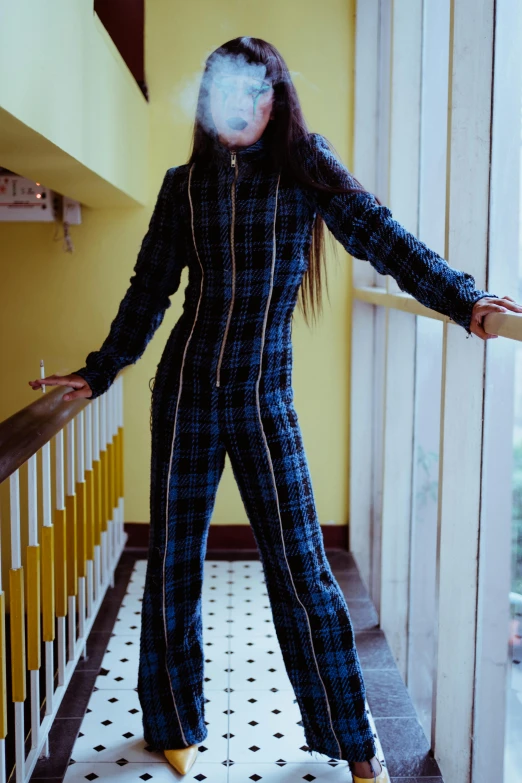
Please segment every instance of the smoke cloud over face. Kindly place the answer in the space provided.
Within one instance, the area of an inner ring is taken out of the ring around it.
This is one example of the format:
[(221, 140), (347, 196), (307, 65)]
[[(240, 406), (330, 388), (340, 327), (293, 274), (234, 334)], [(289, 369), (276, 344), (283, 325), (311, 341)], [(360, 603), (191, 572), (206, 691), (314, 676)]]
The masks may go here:
[(220, 141), (230, 147), (248, 146), (256, 141), (263, 133), (270, 119), (273, 105), (273, 86), (270, 79), (266, 79), (266, 65), (248, 63), (243, 56), (216, 55), (212, 59), (207, 74), (208, 93), (202, 94), (199, 110), (198, 119), (208, 133), (217, 132)]
[[(178, 84), (172, 95), (173, 112), (175, 122), (184, 124), (187, 120), (193, 121), (197, 119), (209, 135), (218, 135), (221, 141), (229, 146), (246, 146), (255, 142), (262, 134), (270, 118), (273, 105), (273, 85), (271, 79), (266, 79), (266, 65), (256, 63), (249, 63), (243, 55), (212, 54), (208, 59), (208, 69), (203, 77), (201, 72), (195, 73)], [(201, 87), (201, 94), (198, 108), (198, 98)]]
[[(210, 51), (202, 64), (202, 70), (208, 65), (207, 72), (203, 78), (202, 71), (195, 72), (177, 84), (171, 96), (174, 123), (184, 125), (197, 119), (208, 134), (217, 134), (229, 146), (243, 146), (253, 143), (261, 136), (273, 110), (274, 81), (266, 76), (266, 66), (258, 63), (250, 63), (243, 54), (230, 55)], [(299, 71), (285, 72), (288, 80), (303, 80), (308, 89), (319, 90), (318, 86), (307, 79)], [(197, 103), (201, 87), (201, 98), (199, 108)]]

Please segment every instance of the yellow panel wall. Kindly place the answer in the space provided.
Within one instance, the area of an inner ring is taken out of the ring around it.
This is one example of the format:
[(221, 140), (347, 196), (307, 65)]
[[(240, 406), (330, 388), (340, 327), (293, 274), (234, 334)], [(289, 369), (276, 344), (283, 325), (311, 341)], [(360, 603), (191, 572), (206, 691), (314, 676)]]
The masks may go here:
[[(345, 0), (328, 0), (323, 5), (311, 0), (263, 0), (257, 3), (238, 0), (193, 0), (189, 4), (167, 0), (148, 0), (146, 21), (147, 75), (151, 97), (151, 165), (156, 181), (167, 167), (185, 162), (188, 154), (193, 115), (184, 110), (192, 86), (197, 86), (204, 58), (221, 43), (240, 35), (250, 35), (267, 39), (280, 50), (292, 73), (310, 130), (320, 132), (329, 138), (346, 164), (350, 164), (353, 80), (352, 76), (354, 4)], [(293, 331), (295, 405), (300, 421), (321, 523), (331, 520), (344, 525), (348, 519), (349, 305), (349, 257), (340, 246), (337, 259), (331, 254), (328, 262), (330, 303), (325, 295), (323, 317), (313, 329), (307, 327), (300, 313), (296, 314)], [(243, 507), (228, 460), (218, 493), (212, 524), (246, 522)]]
[[(329, 0), (319, 7), (313, 0), (265, 0), (255, 3), (236, 0), (192, 0), (191, 4), (170, 0), (148, 0), (146, 10), (146, 73), (150, 95), (149, 190), (146, 208), (83, 210), (83, 226), (71, 228), (76, 253), (64, 254), (51, 226), (0, 224), (1, 259), (0, 264), (0, 331), (11, 338), (0, 345), (0, 359), (7, 382), (1, 386), (0, 419), (35, 398), (26, 380), (37, 377), (40, 357), (45, 359), (47, 372), (67, 372), (81, 365), (88, 351), (97, 348), (103, 340), (125, 290), (165, 169), (187, 161), (193, 116), (182, 109), (187, 86), (197, 84), (205, 56), (223, 42), (239, 35), (252, 35), (268, 39), (280, 49), (293, 75), (310, 129), (327, 135), (346, 164), (350, 166), (352, 112), (353, 0)], [(318, 325), (310, 330), (298, 312), (293, 327), (295, 405), (300, 420), (321, 523), (346, 524), (348, 513), (348, 460), (350, 259), (339, 246), (338, 259), (330, 252), (328, 261), (330, 302), (325, 296), (324, 313)], [(169, 333), (181, 312), (187, 273), (186, 268), (172, 306), (141, 360), (125, 372), (126, 521), (148, 522), (150, 437), (149, 428), (149, 386)], [(228, 460), (219, 490), (212, 524), (245, 524), (247, 520)]]
[(125, 63), (93, 10), (93, 0), (17, 0), (2, 11), (0, 27), (0, 164), (22, 175), (42, 181), (49, 187), (92, 206), (146, 203), (146, 188), (148, 112), (147, 103)]

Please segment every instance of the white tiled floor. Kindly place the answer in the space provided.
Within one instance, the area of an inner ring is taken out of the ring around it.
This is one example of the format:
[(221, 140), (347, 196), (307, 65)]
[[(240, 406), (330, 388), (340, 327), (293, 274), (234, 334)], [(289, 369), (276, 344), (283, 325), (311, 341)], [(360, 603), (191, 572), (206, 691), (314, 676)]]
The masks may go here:
[[(64, 781), (70, 783), (81, 781), (172, 781), (177, 780), (228, 783), (311, 781), (332, 783), (352, 781), (348, 765), (318, 754), (312, 757), (307, 753), (300, 712), (286, 672), (274, 628), (260, 561), (205, 561), (203, 593), (203, 636), (205, 648), (205, 717), (208, 724), (208, 738), (200, 745), (198, 758), (187, 775), (179, 776), (161, 753), (149, 751), (142, 737), (141, 711), (136, 689), (138, 664), (141, 605), (146, 566), (146, 560), (138, 560), (136, 564), (96, 681)], [(378, 737), (379, 760), (384, 761)]]

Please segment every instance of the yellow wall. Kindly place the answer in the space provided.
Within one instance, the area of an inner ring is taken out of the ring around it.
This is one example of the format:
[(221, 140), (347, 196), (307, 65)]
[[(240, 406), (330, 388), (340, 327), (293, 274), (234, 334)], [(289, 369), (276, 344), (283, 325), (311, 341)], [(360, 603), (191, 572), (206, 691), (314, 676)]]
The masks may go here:
[[(254, 35), (272, 41), (281, 51), (291, 69), (310, 129), (327, 135), (348, 166), (351, 146), (353, 0), (330, 0), (320, 8), (311, 0), (265, 0), (255, 3), (238, 0), (193, 0), (189, 4), (164, 0), (148, 0), (146, 29), (147, 77), (150, 92), (149, 195), (145, 209), (83, 209), (83, 225), (71, 230), (76, 249), (73, 255), (63, 253), (51, 226), (0, 224), (0, 242), (2, 246), (0, 302), (0, 331), (10, 337), (0, 346), (0, 358), (4, 372), (0, 412), (1, 419), (35, 398), (26, 380), (37, 377), (40, 357), (45, 359), (47, 372), (65, 373), (81, 366), (88, 351), (100, 346), (126, 287), (165, 169), (186, 162), (193, 118), (183, 111), (179, 96), (200, 74), (204, 57), (221, 43), (238, 35)], [(310, 331), (299, 312), (293, 328), (295, 404), (302, 428), (321, 523), (345, 524), (348, 516), (349, 260), (347, 254), (339, 247), (338, 260), (330, 253), (329, 266), (330, 303), (325, 296), (325, 311), (319, 325)], [(125, 372), (126, 466), (126, 521), (148, 522), (149, 443), (149, 379), (153, 376), (167, 338), (181, 312), (183, 294), (187, 281), (187, 269), (164, 321), (140, 361)], [(212, 524), (246, 524), (246, 517), (228, 460), (217, 498)]]
[(147, 102), (102, 24), (93, 12), (93, 0), (17, 0), (2, 12), (0, 24), (0, 145), (1, 165), (91, 206), (116, 206), (146, 203), (148, 109)]

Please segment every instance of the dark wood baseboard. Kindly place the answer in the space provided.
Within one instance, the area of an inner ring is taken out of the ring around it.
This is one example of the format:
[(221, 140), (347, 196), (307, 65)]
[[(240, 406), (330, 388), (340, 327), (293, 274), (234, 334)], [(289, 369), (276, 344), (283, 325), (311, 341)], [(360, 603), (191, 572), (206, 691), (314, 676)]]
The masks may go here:
[[(229, 551), (240, 550), (257, 550), (256, 542), (250, 525), (210, 525), (206, 551), (225, 550)], [(325, 525), (321, 527), (325, 548), (329, 550), (348, 550), (348, 525)], [(149, 523), (126, 522), (123, 527), (128, 535), (126, 548), (139, 548), (144, 549), (148, 548), (149, 530)]]

